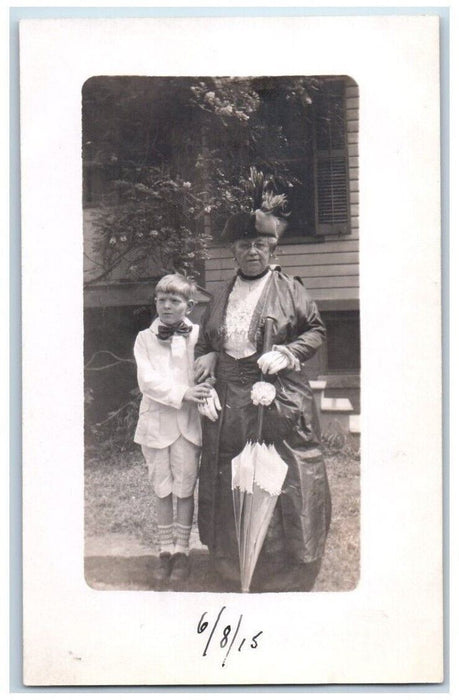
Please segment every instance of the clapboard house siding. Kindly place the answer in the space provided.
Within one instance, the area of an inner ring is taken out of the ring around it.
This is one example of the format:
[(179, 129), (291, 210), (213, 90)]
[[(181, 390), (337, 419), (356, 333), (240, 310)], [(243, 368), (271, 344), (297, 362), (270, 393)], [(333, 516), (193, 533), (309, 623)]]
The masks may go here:
[[(277, 257), (273, 262), (279, 264), (286, 273), (300, 277), (306, 287), (322, 309), (334, 310), (353, 309), (358, 308), (359, 289), (359, 191), (358, 168), (358, 88), (351, 80), (347, 78), (345, 88), (346, 136), (348, 160), (347, 177), (349, 193), (349, 233), (345, 235), (332, 235), (320, 236), (316, 243), (310, 239), (303, 243), (296, 238), (294, 242), (289, 242), (287, 238), (281, 242), (276, 253)], [(210, 251), (210, 257), (205, 266), (205, 287), (211, 293), (221, 280), (229, 279), (235, 273), (235, 265), (231, 251), (222, 246), (214, 245)]]
[[(288, 274), (301, 277), (306, 288), (311, 290), (311, 296), (324, 308), (335, 308), (327, 304), (321, 304), (322, 301), (333, 301), (341, 298), (345, 300), (357, 300), (359, 295), (359, 278), (358, 269), (359, 261), (358, 238), (349, 239), (338, 241), (329, 241), (310, 245), (300, 244), (279, 246), (276, 259), (272, 262), (280, 265), (283, 271)], [(213, 248), (211, 252), (212, 258), (206, 262), (206, 280), (205, 287), (210, 293), (221, 281), (231, 278), (235, 272), (235, 267), (233, 259), (226, 249), (218, 248)], [(356, 308), (351, 303), (348, 308)]]

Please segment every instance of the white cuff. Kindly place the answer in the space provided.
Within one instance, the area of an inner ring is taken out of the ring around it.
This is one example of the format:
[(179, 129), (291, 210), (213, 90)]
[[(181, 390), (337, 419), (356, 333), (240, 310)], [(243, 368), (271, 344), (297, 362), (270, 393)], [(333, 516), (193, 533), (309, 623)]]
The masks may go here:
[(186, 385), (179, 384), (179, 385), (173, 387), (171, 391), (170, 396), (171, 403), (173, 407), (178, 409), (182, 407), (183, 399), (184, 395), (189, 387)]
[(287, 346), (277, 345), (273, 345), (272, 350), (276, 350), (288, 358), (289, 363), (287, 368), (296, 371), (300, 371), (301, 367), (301, 363), (289, 349)]

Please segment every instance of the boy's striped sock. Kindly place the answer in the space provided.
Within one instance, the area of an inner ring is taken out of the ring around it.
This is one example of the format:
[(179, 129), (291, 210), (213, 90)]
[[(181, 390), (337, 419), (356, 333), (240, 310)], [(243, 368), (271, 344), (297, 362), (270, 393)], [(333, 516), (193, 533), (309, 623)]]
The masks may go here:
[(183, 525), (177, 521), (176, 526), (176, 532), (175, 553), (183, 553), (187, 555), (189, 554), (189, 543), (191, 530), (191, 526)]
[(159, 543), (160, 553), (168, 552), (172, 555), (174, 551), (173, 528), (173, 523), (166, 525), (158, 525), (159, 539)]

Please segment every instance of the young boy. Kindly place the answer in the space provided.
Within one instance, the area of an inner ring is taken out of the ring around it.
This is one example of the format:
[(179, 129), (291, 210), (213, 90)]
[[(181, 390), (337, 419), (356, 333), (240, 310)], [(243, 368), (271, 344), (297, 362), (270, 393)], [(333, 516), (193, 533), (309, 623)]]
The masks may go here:
[[(155, 494), (159, 533), (160, 561), (157, 577), (159, 582), (184, 580), (189, 574), (189, 542), (194, 506), (194, 489), (196, 484), (201, 441), (201, 433), (198, 404), (210, 395), (210, 386), (206, 384), (194, 385), (193, 374), (194, 347), (197, 340), (199, 327), (186, 318), (191, 310), (196, 289), (194, 284), (180, 274), (169, 274), (160, 280), (155, 291), (155, 299), (158, 316), (149, 328), (138, 333), (134, 348), (138, 382), (142, 395), (134, 441), (141, 445)], [(173, 495), (177, 498), (175, 532), (173, 525)]]

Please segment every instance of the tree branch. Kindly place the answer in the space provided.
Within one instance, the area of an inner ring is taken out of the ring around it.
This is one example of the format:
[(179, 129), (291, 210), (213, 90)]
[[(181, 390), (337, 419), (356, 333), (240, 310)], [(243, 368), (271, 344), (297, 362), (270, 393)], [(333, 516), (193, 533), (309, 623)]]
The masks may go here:
[(111, 364), (106, 366), (114, 366), (115, 364), (119, 364), (123, 362), (132, 363), (130, 364), (135, 364), (135, 360), (130, 358), (122, 358), (118, 356), (112, 352), (108, 350), (101, 350), (95, 352), (89, 360), (84, 367), (84, 369), (94, 370), (103, 368), (105, 367), (99, 368), (95, 368), (89, 367), (97, 355), (102, 354), (107, 354), (114, 358), (117, 362)]
[(134, 403), (132, 400), (130, 400), (122, 406), (116, 411), (110, 415), (104, 420), (98, 423), (93, 424), (92, 427), (99, 427), (105, 424), (110, 421), (114, 418), (122, 411), (128, 406)]
[(131, 245), (121, 254), (116, 258), (114, 262), (104, 269), (104, 272), (97, 276), (85, 282), (84, 287), (85, 289), (89, 285), (102, 280), (108, 276), (117, 266), (124, 258), (127, 254), (129, 252), (134, 248), (134, 245)]
[(88, 371), (99, 371), (116, 366), (120, 364), (122, 364), (122, 362), (132, 362), (129, 360), (122, 360), (116, 362), (105, 365), (98, 367), (86, 367), (84, 368)]

